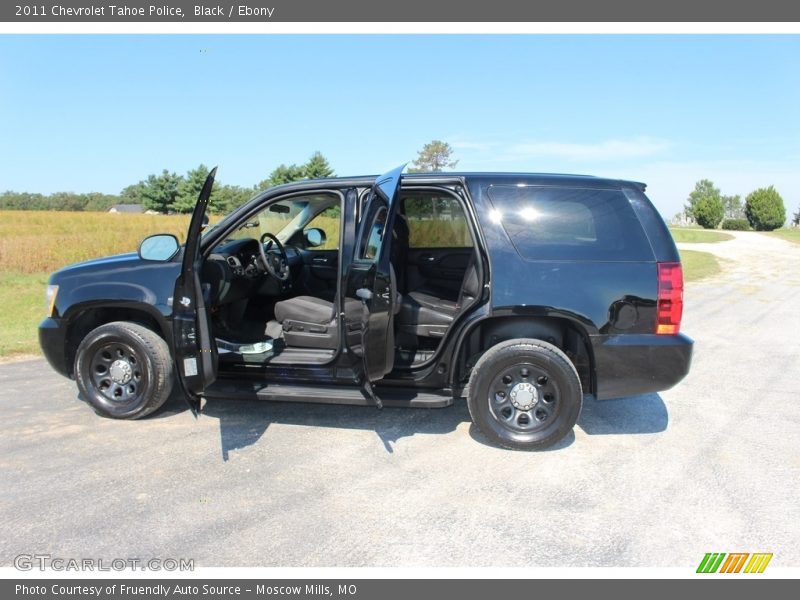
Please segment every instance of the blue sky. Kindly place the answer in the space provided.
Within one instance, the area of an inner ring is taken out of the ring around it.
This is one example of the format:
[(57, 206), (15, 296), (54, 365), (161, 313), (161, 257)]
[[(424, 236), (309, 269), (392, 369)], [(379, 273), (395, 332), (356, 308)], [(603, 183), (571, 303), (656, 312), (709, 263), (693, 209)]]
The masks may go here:
[(376, 173), (413, 159), (421, 145), (437, 137), (452, 144), (461, 169), (584, 173), (646, 181), (650, 197), (667, 218), (679, 211), (697, 179), (709, 177), (726, 193), (744, 195), (758, 187), (775, 184), (791, 212), (800, 204), (800, 36), (468, 35), (134, 35), (0, 35), (0, 189), (49, 193), (62, 190), (114, 192), (164, 168), (182, 173), (200, 163), (218, 164), (221, 182), (252, 186), (280, 163), (304, 162), (315, 149), (324, 152), (339, 175)]

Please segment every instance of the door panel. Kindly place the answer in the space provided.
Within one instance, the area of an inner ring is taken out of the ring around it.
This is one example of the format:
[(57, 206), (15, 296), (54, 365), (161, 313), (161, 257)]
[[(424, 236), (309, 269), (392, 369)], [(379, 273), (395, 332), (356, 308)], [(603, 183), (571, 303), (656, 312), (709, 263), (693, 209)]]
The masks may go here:
[(338, 273), (339, 253), (338, 249), (326, 250), (305, 249), (300, 251), (303, 265), (301, 276), (301, 285), (309, 295), (333, 301), (336, 294)]
[(392, 230), (401, 175), (404, 165), (377, 178), (364, 208), (354, 259), (349, 268), (344, 287), (346, 292), (344, 309), (348, 311), (348, 305), (356, 307), (360, 304), (362, 316), (360, 352), (365, 383), (379, 380), (394, 367), (394, 327), (393, 316), (397, 301), (397, 288), (394, 271), (390, 261), (391, 255)]
[(458, 296), (468, 264), (473, 254), (473, 248), (410, 248), (408, 252), (407, 286), (409, 291), (422, 290), (441, 290), (446, 298)]
[(173, 298), (173, 314), (172, 319), (174, 356), (177, 364), (178, 380), (184, 391), (184, 395), (193, 413), (197, 415), (201, 408), (200, 396), (216, 378), (218, 357), (216, 343), (211, 330), (210, 317), (205, 304), (206, 300), (200, 281), (200, 273), (202, 265), (200, 253), (200, 237), (205, 221), (206, 211), (213, 186), (216, 167), (209, 174), (201, 191), (190, 221), (182, 263), (182, 270), (176, 282)]

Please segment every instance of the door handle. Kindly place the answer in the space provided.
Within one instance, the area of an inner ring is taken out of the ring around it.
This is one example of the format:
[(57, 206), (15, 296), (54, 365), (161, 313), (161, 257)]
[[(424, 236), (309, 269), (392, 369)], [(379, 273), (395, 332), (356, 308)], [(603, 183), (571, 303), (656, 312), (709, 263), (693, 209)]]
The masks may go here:
[(356, 290), (356, 296), (362, 300), (365, 301), (371, 300), (373, 296), (373, 292), (366, 288), (360, 288)]
[(312, 259), (312, 262), (316, 264), (328, 264), (328, 259), (323, 257), (316, 257)]
[(420, 257), (421, 259), (422, 260), (428, 262), (433, 262), (436, 260), (434, 256), (427, 254), (425, 254)]

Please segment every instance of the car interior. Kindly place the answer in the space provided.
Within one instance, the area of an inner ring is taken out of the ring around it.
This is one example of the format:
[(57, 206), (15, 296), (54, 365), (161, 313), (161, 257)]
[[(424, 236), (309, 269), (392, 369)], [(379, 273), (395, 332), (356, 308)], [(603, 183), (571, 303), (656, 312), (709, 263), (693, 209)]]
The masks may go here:
[[(335, 192), (295, 195), (275, 202), (251, 217), (215, 247), (205, 261), (201, 277), (205, 299), (210, 312), (221, 363), (266, 365), (295, 364), (321, 365), (332, 361), (340, 346), (338, 300), (343, 197)], [(397, 291), (394, 307), (394, 367), (419, 365), (430, 359), (455, 318), (476, 300), (482, 288), (472, 235), (460, 201), (442, 190), (402, 190), (392, 233), (391, 264)], [(360, 343), (362, 315), (365, 308), (362, 301), (347, 294), (343, 304), (347, 343), (351, 348)], [(378, 243), (383, 233), (384, 220), (375, 223)]]

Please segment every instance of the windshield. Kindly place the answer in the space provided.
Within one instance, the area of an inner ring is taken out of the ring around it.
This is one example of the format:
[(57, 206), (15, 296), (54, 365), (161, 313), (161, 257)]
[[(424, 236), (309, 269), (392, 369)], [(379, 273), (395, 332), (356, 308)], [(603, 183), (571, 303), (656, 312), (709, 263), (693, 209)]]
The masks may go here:
[[(323, 212), (331, 213), (334, 206), (338, 209), (339, 203), (338, 196), (331, 194), (316, 195), (287, 198), (271, 204), (248, 219), (229, 235), (226, 239), (260, 239), (264, 233), (270, 233), (274, 235), (284, 244), (289, 242), (297, 233), (305, 228), (312, 220)], [(325, 232), (330, 240), (333, 235), (338, 242), (338, 221), (336, 231)]]

